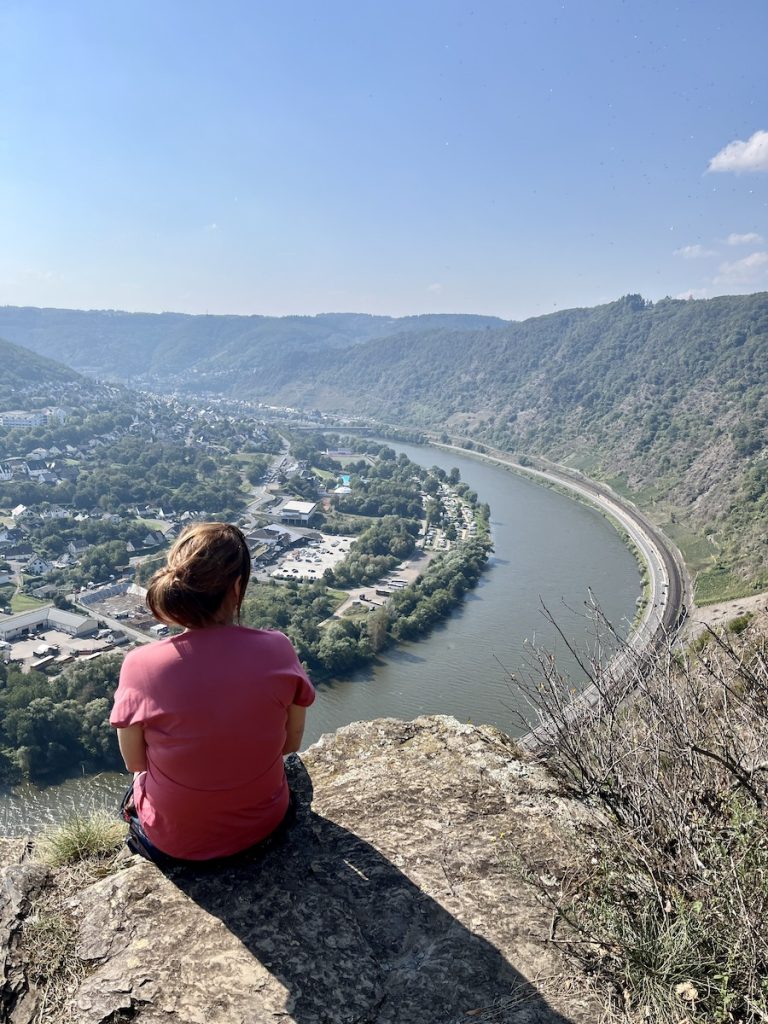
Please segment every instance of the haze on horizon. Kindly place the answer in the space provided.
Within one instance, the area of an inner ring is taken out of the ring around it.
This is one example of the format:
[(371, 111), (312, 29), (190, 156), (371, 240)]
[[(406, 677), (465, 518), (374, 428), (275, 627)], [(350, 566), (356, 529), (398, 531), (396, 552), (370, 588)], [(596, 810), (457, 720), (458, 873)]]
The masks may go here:
[(753, 292), (768, 288), (768, 86), (764, 57), (768, 5), (746, 0), (728, 10), (714, 3), (554, 3), (394, 2), (379, 10), (343, 0), (322, 5), (231, 2), (112, 5), (8, 0), (0, 11), (0, 304), (134, 310), (285, 315), (349, 310), (398, 316), (427, 312), (473, 312), (518, 319), (567, 307), (593, 305), (633, 291), (650, 298)]

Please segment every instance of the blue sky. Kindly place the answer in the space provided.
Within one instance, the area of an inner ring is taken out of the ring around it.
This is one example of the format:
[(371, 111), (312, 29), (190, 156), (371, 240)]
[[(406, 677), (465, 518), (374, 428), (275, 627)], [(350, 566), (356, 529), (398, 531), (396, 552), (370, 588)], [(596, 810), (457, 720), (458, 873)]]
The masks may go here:
[(0, 0), (0, 304), (274, 314), (356, 311), (397, 315), (432, 311), (488, 313), (516, 319), (640, 292), (648, 298), (686, 294), (698, 297), (768, 289), (768, 5), (765, 0), (680, 2), (591, 0), (570, 3), (334, 0), (104, 3)]

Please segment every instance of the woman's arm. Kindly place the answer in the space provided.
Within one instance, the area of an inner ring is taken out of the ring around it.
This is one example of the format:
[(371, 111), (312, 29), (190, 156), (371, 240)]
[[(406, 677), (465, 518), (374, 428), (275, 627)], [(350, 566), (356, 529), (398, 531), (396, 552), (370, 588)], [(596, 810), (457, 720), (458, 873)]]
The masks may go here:
[(306, 715), (306, 708), (295, 704), (289, 706), (287, 714), (287, 726), (286, 739), (283, 750), (283, 754), (287, 754), (297, 752), (300, 748), (304, 731)]
[(119, 748), (128, 771), (135, 772), (145, 771), (147, 767), (146, 760), (146, 747), (143, 725), (137, 724), (117, 729)]

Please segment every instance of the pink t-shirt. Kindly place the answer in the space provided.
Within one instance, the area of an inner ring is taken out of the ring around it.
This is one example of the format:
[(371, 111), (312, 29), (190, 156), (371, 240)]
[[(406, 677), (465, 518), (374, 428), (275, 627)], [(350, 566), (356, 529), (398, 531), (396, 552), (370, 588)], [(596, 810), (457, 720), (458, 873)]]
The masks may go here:
[(110, 722), (118, 729), (141, 723), (146, 743), (147, 769), (134, 782), (134, 800), (141, 823), (151, 841), (165, 853), (182, 859), (201, 860), (233, 854), (259, 841), (275, 829), (287, 811), (289, 794), (281, 753), (286, 740), (287, 710), (290, 705), (309, 706), (316, 696), (290, 641), (283, 633), (232, 626), (193, 630), (131, 651), (124, 660)]

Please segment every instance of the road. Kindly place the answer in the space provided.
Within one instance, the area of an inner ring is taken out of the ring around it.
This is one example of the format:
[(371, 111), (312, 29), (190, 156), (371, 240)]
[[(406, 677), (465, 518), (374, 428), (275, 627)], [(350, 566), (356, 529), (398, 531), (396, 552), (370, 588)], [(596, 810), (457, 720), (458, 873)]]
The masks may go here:
[(268, 484), (277, 477), (280, 472), (290, 473), (296, 469), (296, 462), (290, 458), (290, 442), (281, 434), (282, 450), (273, 458), (266, 476), (266, 483), (253, 486), (251, 498), (248, 503), (245, 511), (246, 515), (255, 516), (263, 511), (263, 506), (276, 500), (276, 495), (268, 489)]
[[(565, 468), (537, 459), (538, 466), (523, 466), (505, 453), (492, 449), (469, 451), (459, 446), (435, 443), (437, 447), (455, 451), (463, 455), (476, 455), (483, 459), (512, 469), (534, 479), (556, 484), (593, 503), (620, 524), (640, 552), (648, 568), (649, 590), (648, 600), (642, 616), (626, 643), (626, 648), (619, 653), (607, 669), (608, 685), (618, 686), (625, 680), (628, 669), (636, 669), (638, 658), (648, 657), (683, 624), (689, 600), (690, 587), (682, 557), (669, 540), (631, 503), (615, 494), (611, 489)], [(568, 717), (572, 720), (599, 702), (600, 695), (595, 685), (590, 685), (578, 697), (569, 708)], [(538, 751), (552, 732), (553, 724), (543, 723), (519, 741), (524, 748), (533, 753)]]

